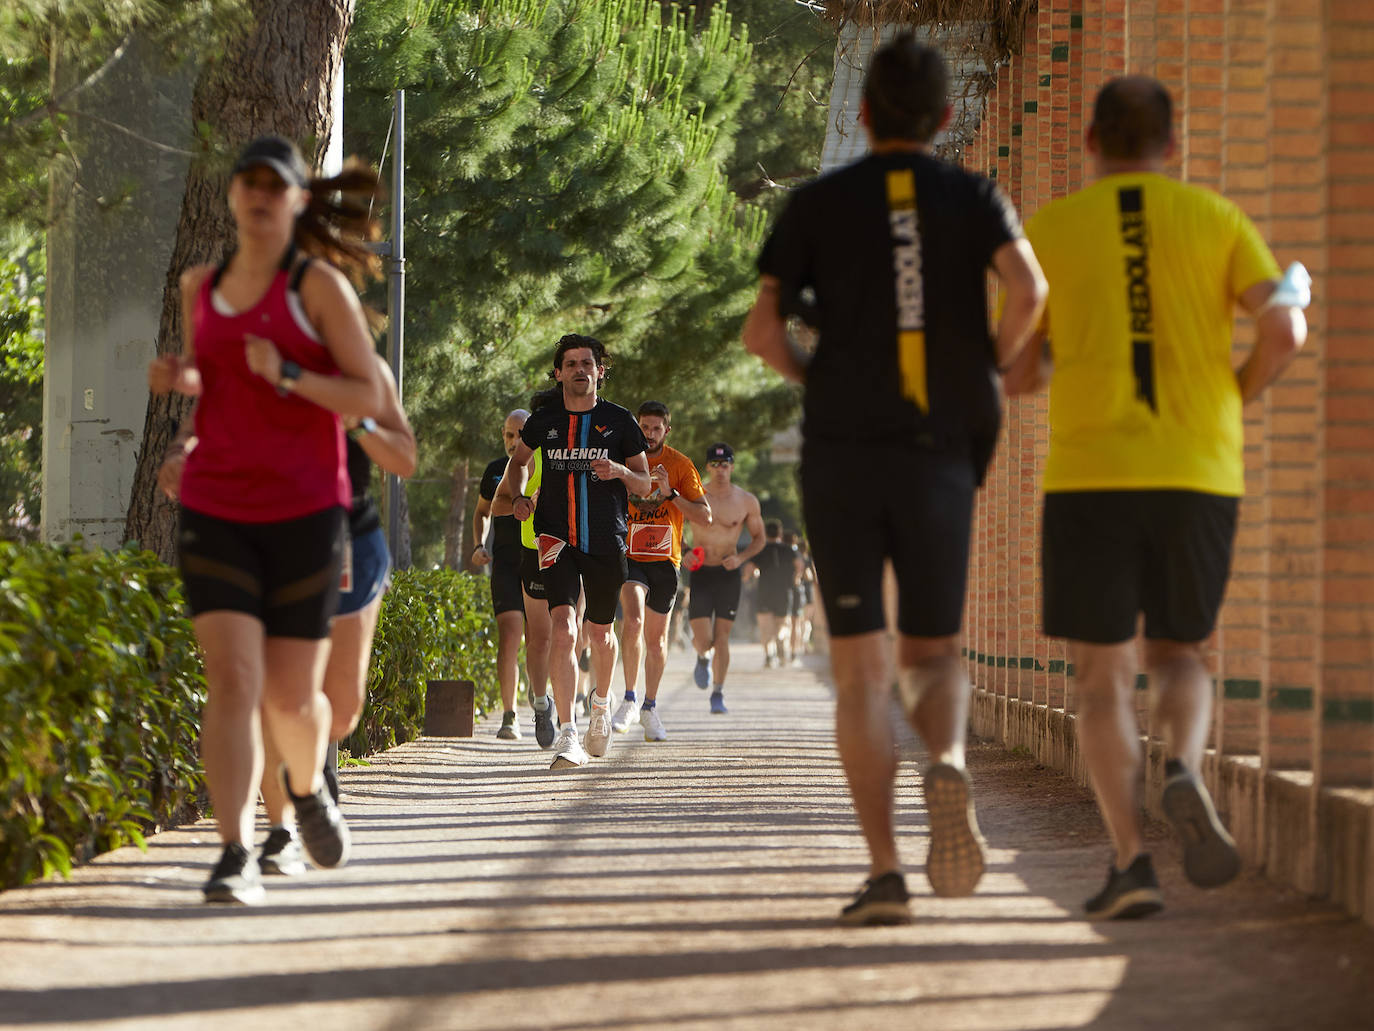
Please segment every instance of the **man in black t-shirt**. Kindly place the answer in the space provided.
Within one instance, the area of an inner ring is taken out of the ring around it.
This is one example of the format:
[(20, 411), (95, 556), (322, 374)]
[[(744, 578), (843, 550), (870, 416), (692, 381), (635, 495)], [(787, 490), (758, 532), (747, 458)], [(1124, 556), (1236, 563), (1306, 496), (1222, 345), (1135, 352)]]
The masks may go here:
[[(507, 416), (503, 425), (503, 440), (507, 456), (489, 462), (479, 485), (479, 499), (473, 519), (475, 548), (471, 559), (473, 566), (491, 566), (490, 590), (498, 631), (498, 678), (503, 704), (503, 720), (497, 738), (512, 740), (520, 739), (515, 707), (519, 653), (524, 625), (523, 599), (520, 576), (521, 543), (519, 523), (512, 515), (492, 516), (491, 507), (497, 488), (518, 442), (520, 431), (529, 415), (524, 409), (516, 409)], [(486, 544), (489, 529), (492, 543)]]
[[(533, 518), (540, 570), (552, 621), (549, 672), (560, 727), (551, 768), (583, 766), (590, 755), (604, 755), (612, 732), (608, 692), (616, 658), (611, 627), (626, 574), (627, 488), (644, 497), (654, 488), (647, 464), (645, 437), (629, 410), (596, 397), (610, 360), (604, 347), (596, 338), (570, 334), (561, 338), (555, 351), (552, 375), (561, 388), (561, 398), (540, 408), (526, 420), (498, 495), (497, 512), (509, 503), (516, 519)], [(584, 621), (590, 641), (597, 691), (593, 694), (585, 749), (580, 741), (572, 710), (578, 674), (576, 604), (584, 591), (586, 602)], [(519, 494), (535, 447), (542, 450), (541, 482), (536, 502)]]
[[(799, 576), (796, 548), (782, 541), (782, 525), (779, 520), (771, 519), (765, 523), (766, 544), (749, 563), (758, 574), (755, 605), (760, 639), (765, 651), (765, 668), (784, 665), (786, 661), (785, 644), (790, 628), (788, 620), (793, 613), (792, 590)], [(753, 575), (746, 566), (745, 579)]]
[[(873, 54), (859, 117), (867, 129), (871, 154), (794, 192), (759, 257), (760, 291), (744, 329), (745, 346), (789, 379), (805, 384), (802, 463), (804, 515), (830, 631), (832, 669), (837, 691), (837, 741), (871, 859), (869, 879), (839, 919), (845, 924), (904, 923), (911, 919), (892, 828), (893, 732), (884, 714), (890, 701), (881, 570), (890, 558), (898, 581), (899, 679), (905, 711), (934, 759), (923, 780), (932, 836), (926, 872), (937, 895), (972, 893), (985, 864), (963, 761), (970, 688), (958, 651), (974, 494), (992, 453), (1000, 415), (997, 375), (1029, 338), (1044, 306), (1045, 282), (1012, 208), (991, 182), (933, 157), (930, 142), (949, 117), (946, 70), (938, 53), (905, 34)], [(986, 275), (989, 266), (999, 275), (1006, 300), (995, 342), (988, 337)], [(815, 356), (804, 356), (787, 337), (786, 318), (798, 315), (819, 333)]]

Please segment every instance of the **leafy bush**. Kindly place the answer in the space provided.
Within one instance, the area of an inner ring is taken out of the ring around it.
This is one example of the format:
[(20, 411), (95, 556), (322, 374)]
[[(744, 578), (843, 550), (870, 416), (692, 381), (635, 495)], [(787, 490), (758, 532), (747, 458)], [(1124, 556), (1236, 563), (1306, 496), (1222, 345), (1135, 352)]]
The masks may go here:
[(176, 820), (201, 796), (202, 782), (197, 746), (199, 713), (204, 700), (204, 682), (190, 622), (186, 619), (179, 575), (148, 552), (87, 550), (78, 543), (54, 547), (0, 542), (0, 885), (21, 884), (128, 842), (142, 844), (144, 832)]
[[(0, 541), (0, 888), (26, 883), (129, 842), (142, 846), (144, 834), (183, 819), (207, 803), (198, 750), (200, 716), (205, 699), (203, 668), (177, 571), (159, 562), (151, 552), (86, 550), (78, 542), (62, 546), (22, 545)], [(453, 571), (400, 572), (382, 607), (369, 678), (369, 696), (358, 730), (347, 744), (353, 755), (364, 755), (416, 737), (422, 730), (426, 679), (471, 679), (477, 684), (480, 707), (498, 704), (495, 625), (486, 580)]]
[(369, 674), (368, 695), (357, 729), (344, 745), (354, 755), (364, 755), (391, 747), (418, 736), (423, 726), (426, 684), (427, 679), (468, 679), (477, 686), (477, 706), (484, 711), (501, 703), (497, 675), (497, 634), (487, 580), (453, 570), (409, 570), (396, 573), (381, 610)]

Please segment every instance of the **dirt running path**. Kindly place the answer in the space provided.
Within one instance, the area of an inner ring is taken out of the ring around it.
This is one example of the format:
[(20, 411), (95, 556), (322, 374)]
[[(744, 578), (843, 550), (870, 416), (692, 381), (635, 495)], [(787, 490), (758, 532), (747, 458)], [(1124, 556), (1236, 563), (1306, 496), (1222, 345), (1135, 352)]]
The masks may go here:
[(833, 747), (831, 699), (818, 659), (806, 669), (764, 673), (756, 646), (737, 648), (726, 717), (708, 715), (706, 695), (691, 686), (687, 656), (674, 652), (661, 703), (669, 741), (647, 745), (638, 733), (616, 737), (610, 756), (581, 771), (551, 773), (530, 735), (514, 744), (497, 741), (487, 720), (472, 739), (424, 739), (343, 775), (355, 857), (346, 869), (269, 882), (269, 905), (254, 910), (205, 907), (198, 890), (218, 850), (206, 823), (159, 835), (146, 854), (127, 848), (98, 859), (71, 879), (0, 894), (0, 1025), (77, 1028), (441, 1028), (558, 1030), (580, 1028), (976, 1029), (1103, 1028), (1309, 1029), (1374, 1027), (1374, 934), (1365, 926), (1250, 876), (1218, 892), (1203, 893), (1182, 883), (1172, 843), (1154, 845), (1170, 908), (1157, 919), (1128, 925), (1091, 925), (1078, 917), (1080, 899), (1098, 889), (1109, 854), (1090, 798), (1064, 778), (987, 746), (971, 750), (981, 822), (992, 847), (990, 871), (972, 899), (936, 899), (919, 873), (926, 843), (915, 746), (910, 744), (898, 801), (917, 922), (906, 928), (840, 929), (832, 919), (863, 878), (865, 858)]

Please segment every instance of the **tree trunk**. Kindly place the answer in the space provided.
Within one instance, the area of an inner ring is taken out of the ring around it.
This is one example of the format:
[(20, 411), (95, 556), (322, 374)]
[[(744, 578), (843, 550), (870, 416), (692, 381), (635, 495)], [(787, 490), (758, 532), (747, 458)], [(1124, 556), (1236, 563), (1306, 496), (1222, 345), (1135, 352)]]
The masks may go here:
[[(231, 44), (220, 63), (207, 67), (196, 86), (192, 109), (194, 125), (208, 123), (230, 154), (258, 135), (272, 131), (301, 142), (315, 166), (324, 153), (334, 115), (332, 85), (341, 67), (347, 33), (353, 17), (355, 0), (250, 0), (251, 24), (245, 36)], [(192, 265), (219, 260), (233, 241), (233, 226), (226, 203), (227, 169), (220, 163), (197, 160), (188, 175), (172, 258), (165, 284), (157, 344), (158, 354), (180, 351), (182, 345), (179, 276)], [(125, 539), (136, 540), (169, 563), (174, 558), (176, 510), (156, 489), (157, 469), (181, 419), (189, 408), (189, 400), (177, 395), (150, 397), (126, 523)]]
[(469, 461), (463, 458), (454, 468), (452, 475), (449, 512), (446, 520), (444, 538), (445, 543), (444, 566), (451, 569), (465, 569), (472, 550), (466, 547), (466, 533), (465, 524), (468, 488)]

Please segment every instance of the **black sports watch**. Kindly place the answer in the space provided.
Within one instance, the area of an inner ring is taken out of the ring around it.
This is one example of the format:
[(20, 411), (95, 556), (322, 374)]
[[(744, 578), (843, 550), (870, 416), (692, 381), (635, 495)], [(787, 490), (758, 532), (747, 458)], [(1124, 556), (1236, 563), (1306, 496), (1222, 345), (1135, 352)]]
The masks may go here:
[(675, 488), (670, 488), (671, 493), (666, 497), (665, 501), (671, 502), (680, 496), (680, 492)]
[(293, 361), (285, 360), (281, 362), (277, 387), (279, 395), (284, 396), (293, 391), (302, 372), (300, 365)]

